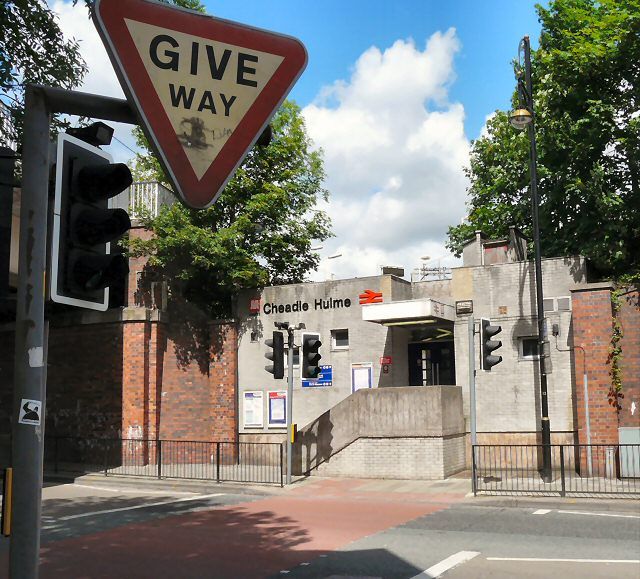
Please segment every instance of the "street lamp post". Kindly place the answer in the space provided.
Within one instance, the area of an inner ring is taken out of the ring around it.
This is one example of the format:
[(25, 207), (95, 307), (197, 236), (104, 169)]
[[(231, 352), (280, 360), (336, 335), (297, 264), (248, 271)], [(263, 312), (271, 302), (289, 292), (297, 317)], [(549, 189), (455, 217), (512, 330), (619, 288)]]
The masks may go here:
[(535, 271), (538, 337), (538, 354), (540, 377), (541, 408), (542, 462), (542, 477), (545, 482), (551, 482), (551, 443), (547, 385), (547, 379), (544, 355), (545, 329), (539, 223), (539, 199), (537, 185), (537, 162), (533, 96), (531, 76), (530, 41), (527, 35), (521, 41), (519, 48), (519, 54), (524, 51), (524, 72), (519, 61), (516, 71), (516, 75), (521, 108), (513, 112), (510, 117), (510, 123), (517, 129), (528, 128), (530, 145), (530, 155), (529, 159), (532, 214), (535, 255)]

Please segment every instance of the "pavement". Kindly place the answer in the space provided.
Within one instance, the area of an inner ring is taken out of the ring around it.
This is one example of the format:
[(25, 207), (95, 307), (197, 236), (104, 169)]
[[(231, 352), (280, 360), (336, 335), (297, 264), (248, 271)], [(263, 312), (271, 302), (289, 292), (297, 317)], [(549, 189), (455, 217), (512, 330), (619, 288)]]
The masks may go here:
[[(288, 487), (105, 477), (83, 477), (73, 482), (49, 482), (43, 492), (43, 517), (40, 578), (52, 578), (232, 578), (369, 578), (412, 579), (432, 577), (546, 577), (557, 572), (569, 577), (640, 577), (640, 500), (565, 499), (550, 497), (472, 497), (468, 478), (452, 478), (445, 481), (367, 480), (312, 477), (298, 480)], [(8, 540), (0, 538), (0, 577), (7, 577)]]

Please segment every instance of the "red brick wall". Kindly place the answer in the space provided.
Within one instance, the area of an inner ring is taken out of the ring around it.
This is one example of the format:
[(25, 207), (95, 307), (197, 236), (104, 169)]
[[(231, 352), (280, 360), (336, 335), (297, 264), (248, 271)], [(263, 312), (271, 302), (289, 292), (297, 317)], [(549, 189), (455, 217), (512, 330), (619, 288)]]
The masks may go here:
[(237, 403), (236, 377), (237, 371), (238, 333), (235, 324), (217, 322), (210, 325), (210, 332), (211, 358), (209, 376), (209, 382), (211, 394), (211, 403), (214, 413), (214, 418), (212, 426), (213, 439), (220, 441), (237, 441), (236, 409)]
[[(150, 282), (144, 279), (144, 269), (148, 260), (148, 257), (130, 258), (129, 265), (130, 269), (128, 279), (127, 306), (137, 306), (152, 307), (153, 303), (150, 290)], [(152, 232), (141, 227), (135, 227), (130, 230), (129, 235), (131, 239), (140, 238), (138, 239), (148, 240), (153, 236)]]
[(612, 321), (611, 286), (604, 287), (603, 284), (593, 284), (593, 287), (572, 291), (573, 327), (573, 337), (574, 345), (583, 347), (586, 355), (578, 348), (574, 350), (574, 360), (576, 371), (576, 399), (578, 423), (579, 443), (587, 444), (585, 416), (585, 406), (583, 380), (585, 361), (589, 392), (589, 408), (591, 439), (592, 444), (616, 444), (618, 440), (618, 415), (615, 408), (609, 404), (608, 395), (611, 386), (610, 367), (607, 362), (612, 332)]
[[(608, 394), (611, 386), (610, 365), (608, 359), (612, 335), (613, 309), (611, 299), (612, 287), (604, 284), (593, 284), (572, 292), (574, 345), (583, 346), (586, 352), (586, 367), (589, 390), (589, 413), (592, 444), (617, 444), (619, 440), (618, 427), (640, 427), (640, 313), (639, 292), (635, 289), (622, 294), (618, 319), (622, 327), (623, 335), (620, 343), (622, 351), (621, 363), (623, 392), (619, 412), (609, 402)], [(576, 402), (578, 421), (579, 443), (587, 444), (583, 379), (584, 358), (579, 348), (573, 352), (576, 371)], [(605, 475), (607, 466), (606, 447), (593, 448), (593, 474)], [(586, 449), (581, 450), (581, 468), (586, 469)]]
[[(116, 437), (207, 441), (216, 440), (233, 442), (237, 440), (236, 407), (237, 332), (234, 323), (205, 323), (199, 330), (185, 320), (169, 324), (139, 316), (132, 316), (142, 318), (122, 322), (90, 323), (51, 327), (49, 341), (46, 430), (48, 434), (86, 437)], [(8, 445), (12, 394), (14, 346), (12, 331), (0, 332), (0, 445)]]
[(48, 350), (46, 431), (48, 435), (58, 434), (85, 437), (116, 437), (120, 434), (122, 415), (122, 351), (123, 345), (122, 328), (119, 323), (106, 323), (56, 327), (52, 324), (50, 329)]
[[(237, 332), (233, 324), (216, 323), (208, 330), (206, 326), (195, 330), (191, 324), (189, 334), (185, 335), (185, 322), (168, 324), (148, 321), (133, 321), (124, 323), (123, 422), (123, 437), (128, 438), (160, 438), (165, 440), (236, 441), (236, 406), (235, 383), (237, 356)], [(200, 338), (194, 339), (192, 331)]]
[[(56, 326), (53, 322), (50, 327), (48, 347), (46, 424), (46, 435), (81, 436), (119, 436), (122, 420), (121, 390), (122, 386), (122, 326), (118, 323), (65, 326)], [(13, 391), (14, 335), (12, 331), (0, 332), (0, 434), (9, 434)]]

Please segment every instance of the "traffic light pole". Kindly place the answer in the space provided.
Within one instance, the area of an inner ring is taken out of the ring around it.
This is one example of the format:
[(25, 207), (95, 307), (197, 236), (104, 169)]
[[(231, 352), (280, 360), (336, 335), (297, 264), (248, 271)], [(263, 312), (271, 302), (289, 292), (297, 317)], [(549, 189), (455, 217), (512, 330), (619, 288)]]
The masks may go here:
[[(10, 577), (15, 578), (36, 578), (38, 574), (38, 563), (40, 540), (41, 496), (44, 442), (44, 414), (46, 386), (45, 361), (47, 348), (44, 319), (44, 300), (46, 265), (48, 184), (49, 178), (49, 115), (44, 94), (36, 88), (28, 86), (26, 91), (20, 222), (19, 259), (15, 337), (14, 393), (12, 422), (12, 467), (14, 472), (10, 556)], [(37, 409), (38, 418), (29, 422), (19, 422), (25, 419), (26, 411), (21, 415), (22, 406), (29, 403), (24, 401), (38, 401), (39, 405), (31, 403), (30, 408)]]
[(26, 89), (20, 222), (19, 261), (15, 332), (14, 392), (12, 422), (12, 448), (13, 490), (11, 537), (9, 566), (11, 579), (37, 579), (38, 573), (45, 423), (47, 336), (44, 314), (47, 260), (47, 223), (48, 209), (50, 114), (54, 112), (73, 114), (135, 124), (136, 118), (127, 101), (29, 84)]
[(286, 412), (287, 424), (287, 470), (286, 483), (287, 485), (291, 484), (292, 476), (292, 409), (293, 387), (293, 368), (294, 346), (294, 331), (292, 327), (287, 329), (288, 335), (288, 364), (287, 375), (288, 379), (287, 398), (287, 408)]
[(475, 322), (473, 315), (470, 315), (468, 319), (469, 362), (469, 390), (470, 412), (470, 428), (472, 452), (474, 452), (473, 446), (477, 444), (476, 404), (475, 365), (475, 346), (474, 342)]

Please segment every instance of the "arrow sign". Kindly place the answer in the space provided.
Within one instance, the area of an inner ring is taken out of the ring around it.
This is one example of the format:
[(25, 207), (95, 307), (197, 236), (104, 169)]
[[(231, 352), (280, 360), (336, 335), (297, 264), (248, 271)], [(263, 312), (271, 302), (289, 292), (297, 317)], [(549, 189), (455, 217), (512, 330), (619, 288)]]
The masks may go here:
[(303, 44), (297, 39), (149, 0), (97, 0), (94, 6), (94, 20), (128, 100), (136, 108), (141, 125), (175, 190), (186, 204), (195, 208), (204, 208), (215, 202), (233, 173), (264, 129), (306, 66), (307, 54)]

